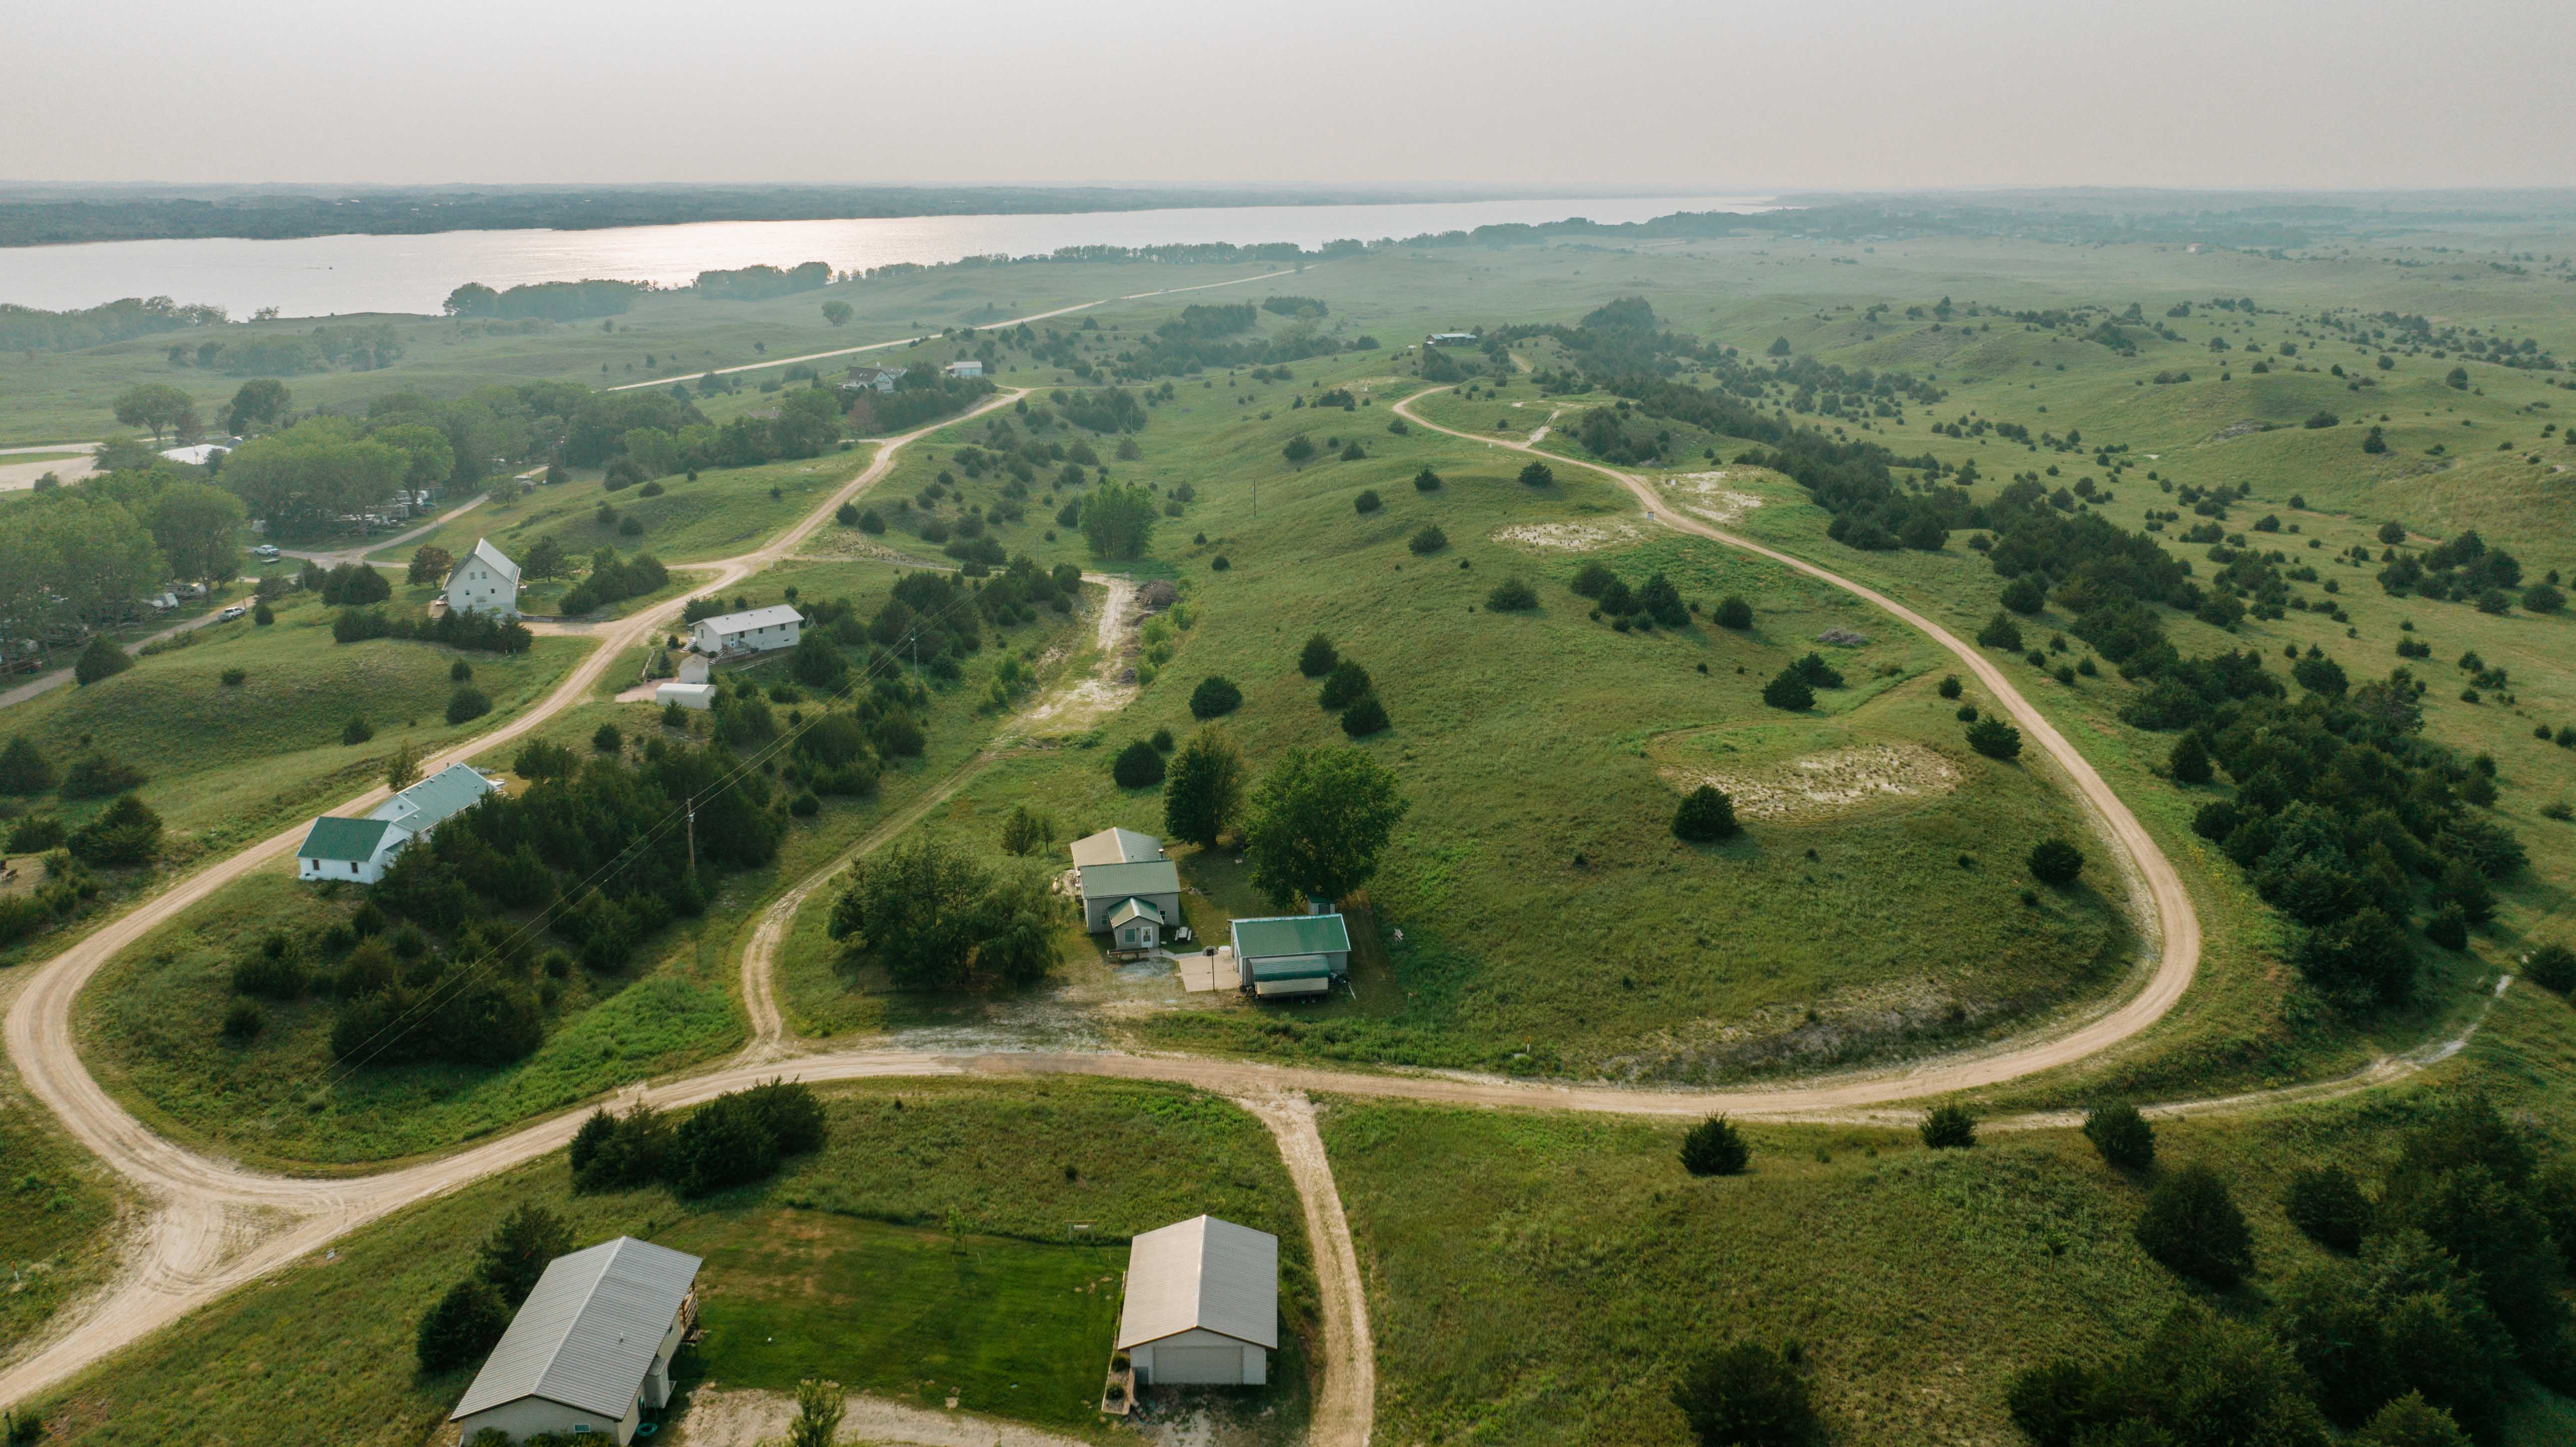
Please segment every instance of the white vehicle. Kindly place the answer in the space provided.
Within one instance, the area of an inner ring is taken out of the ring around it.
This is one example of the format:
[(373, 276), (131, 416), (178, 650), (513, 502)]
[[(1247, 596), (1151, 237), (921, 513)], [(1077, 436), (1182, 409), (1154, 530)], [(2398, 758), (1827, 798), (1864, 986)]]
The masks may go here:
[(249, 549), (252, 555), (264, 559), (274, 559), (280, 556), (281, 551), (276, 545), (266, 544), (260, 544)]
[(230, 621), (245, 616), (249, 610), (244, 605), (237, 604), (227, 606), (218, 613), (217, 617), (218, 621)]

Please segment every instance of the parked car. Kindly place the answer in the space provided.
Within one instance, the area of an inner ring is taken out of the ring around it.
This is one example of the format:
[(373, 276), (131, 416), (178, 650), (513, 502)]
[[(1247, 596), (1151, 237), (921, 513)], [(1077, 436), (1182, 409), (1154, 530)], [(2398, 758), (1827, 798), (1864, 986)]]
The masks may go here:
[(276, 545), (266, 544), (259, 544), (249, 549), (252, 555), (264, 559), (272, 560), (280, 556), (281, 551)]
[(230, 621), (246, 615), (249, 610), (244, 605), (237, 604), (228, 606), (219, 611), (217, 617), (218, 621)]

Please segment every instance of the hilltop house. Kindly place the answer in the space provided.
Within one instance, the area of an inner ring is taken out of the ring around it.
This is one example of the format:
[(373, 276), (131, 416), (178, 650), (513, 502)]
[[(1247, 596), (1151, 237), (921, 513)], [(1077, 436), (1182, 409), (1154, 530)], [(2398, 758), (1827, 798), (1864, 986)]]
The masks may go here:
[(800, 640), (803, 618), (794, 607), (782, 604), (700, 619), (692, 628), (692, 646), (696, 651), (711, 658), (792, 647)]
[(1070, 849), (1075, 868), (1076, 892), (1082, 903), (1087, 933), (1111, 933), (1115, 950), (1155, 949), (1181, 923), (1180, 890), (1176, 865), (1167, 858), (1157, 838), (1113, 827), (1072, 842)]
[(498, 783), (468, 766), (457, 763), (393, 795), (363, 819), (329, 816), (317, 817), (297, 855), (300, 880), (338, 880), (369, 884), (378, 882), (401, 849), (501, 787)]
[(1466, 332), (1438, 332), (1430, 334), (1426, 337), (1426, 345), (1433, 347), (1470, 347), (1478, 345), (1481, 339), (1477, 334)]
[(949, 364), (944, 369), (948, 376), (962, 379), (979, 378), (984, 375), (984, 364), (980, 359), (959, 359)]
[(889, 393), (895, 390), (904, 374), (903, 369), (862, 364), (849, 367), (843, 390), (871, 390), (881, 393)]
[(1236, 963), (1243, 988), (1259, 998), (1327, 993), (1335, 980), (1348, 979), (1349, 936), (1343, 916), (1336, 912), (1235, 920), (1231, 928)]
[(473, 550), (455, 564), (447, 580), (443, 594), (450, 612), (481, 611), (511, 618), (518, 616), (517, 597), (521, 576), (519, 567), (486, 539), (479, 538)]
[(696, 1321), (694, 1281), (702, 1259), (630, 1237), (622, 1237), (551, 1261), (450, 1417), (463, 1441), (494, 1428), (517, 1440), (541, 1434), (611, 1436), (622, 1447), (632, 1441), (645, 1411), (664, 1408), (671, 1397), (670, 1362)]
[(1134, 1237), (1116, 1348), (1128, 1353), (1140, 1385), (1264, 1385), (1268, 1353), (1278, 1346), (1278, 1241), (1273, 1235), (1204, 1215)]

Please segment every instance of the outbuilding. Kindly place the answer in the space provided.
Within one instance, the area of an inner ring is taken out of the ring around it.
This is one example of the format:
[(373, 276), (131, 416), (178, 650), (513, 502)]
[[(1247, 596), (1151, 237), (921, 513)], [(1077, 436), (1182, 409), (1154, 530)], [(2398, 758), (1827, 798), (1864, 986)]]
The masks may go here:
[(962, 359), (948, 364), (944, 370), (949, 377), (962, 379), (981, 378), (984, 374), (984, 363), (978, 359)]
[(1158, 838), (1113, 827), (1074, 841), (1069, 848), (1075, 865), (1076, 891), (1083, 905), (1087, 934), (1111, 933), (1114, 950), (1155, 949), (1181, 920), (1181, 889), (1175, 864), (1167, 857)]
[(700, 619), (692, 628), (692, 645), (696, 651), (711, 658), (791, 647), (799, 641), (804, 620), (794, 607), (782, 604)]
[(520, 567), (486, 539), (479, 538), (473, 550), (455, 564), (447, 580), (443, 595), (450, 612), (479, 611), (510, 618), (519, 615), (516, 601), (521, 577)]
[(696, 1321), (694, 1281), (702, 1259), (629, 1236), (556, 1258), (546, 1269), (450, 1417), (465, 1442), (488, 1429), (498, 1429), (515, 1441), (544, 1433), (611, 1436), (622, 1446), (631, 1442), (645, 1412), (667, 1406), (671, 1395), (670, 1362)]
[(1328, 993), (1334, 981), (1348, 978), (1349, 937), (1343, 916), (1336, 912), (1234, 920), (1231, 927), (1235, 959), (1243, 989), (1261, 998)]
[(1141, 1234), (1133, 1240), (1116, 1349), (1129, 1353), (1139, 1385), (1180, 1386), (1264, 1385), (1267, 1379), (1267, 1357), (1278, 1345), (1278, 1242), (1276, 1236), (1206, 1215)]

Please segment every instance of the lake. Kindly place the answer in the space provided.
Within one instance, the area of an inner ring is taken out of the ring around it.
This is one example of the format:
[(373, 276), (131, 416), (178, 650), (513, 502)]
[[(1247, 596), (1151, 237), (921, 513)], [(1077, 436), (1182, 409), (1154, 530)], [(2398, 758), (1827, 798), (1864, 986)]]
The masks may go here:
[(1514, 200), (1450, 203), (1190, 208), (1113, 212), (705, 223), (579, 231), (513, 230), (261, 240), (216, 238), (111, 242), (0, 249), (0, 302), (64, 311), (137, 295), (226, 306), (237, 321), (268, 305), (291, 317), (364, 312), (435, 313), (452, 288), (472, 280), (492, 286), (599, 278), (683, 285), (702, 270), (823, 261), (841, 272), (899, 263), (935, 264), (973, 255), (1047, 253), (1064, 246), (1295, 242), (1310, 248), (1337, 238), (1372, 240), (1504, 223), (1539, 223), (1580, 216), (1602, 223), (1634, 222), (1683, 211), (1771, 210), (1768, 197), (1653, 197)]

